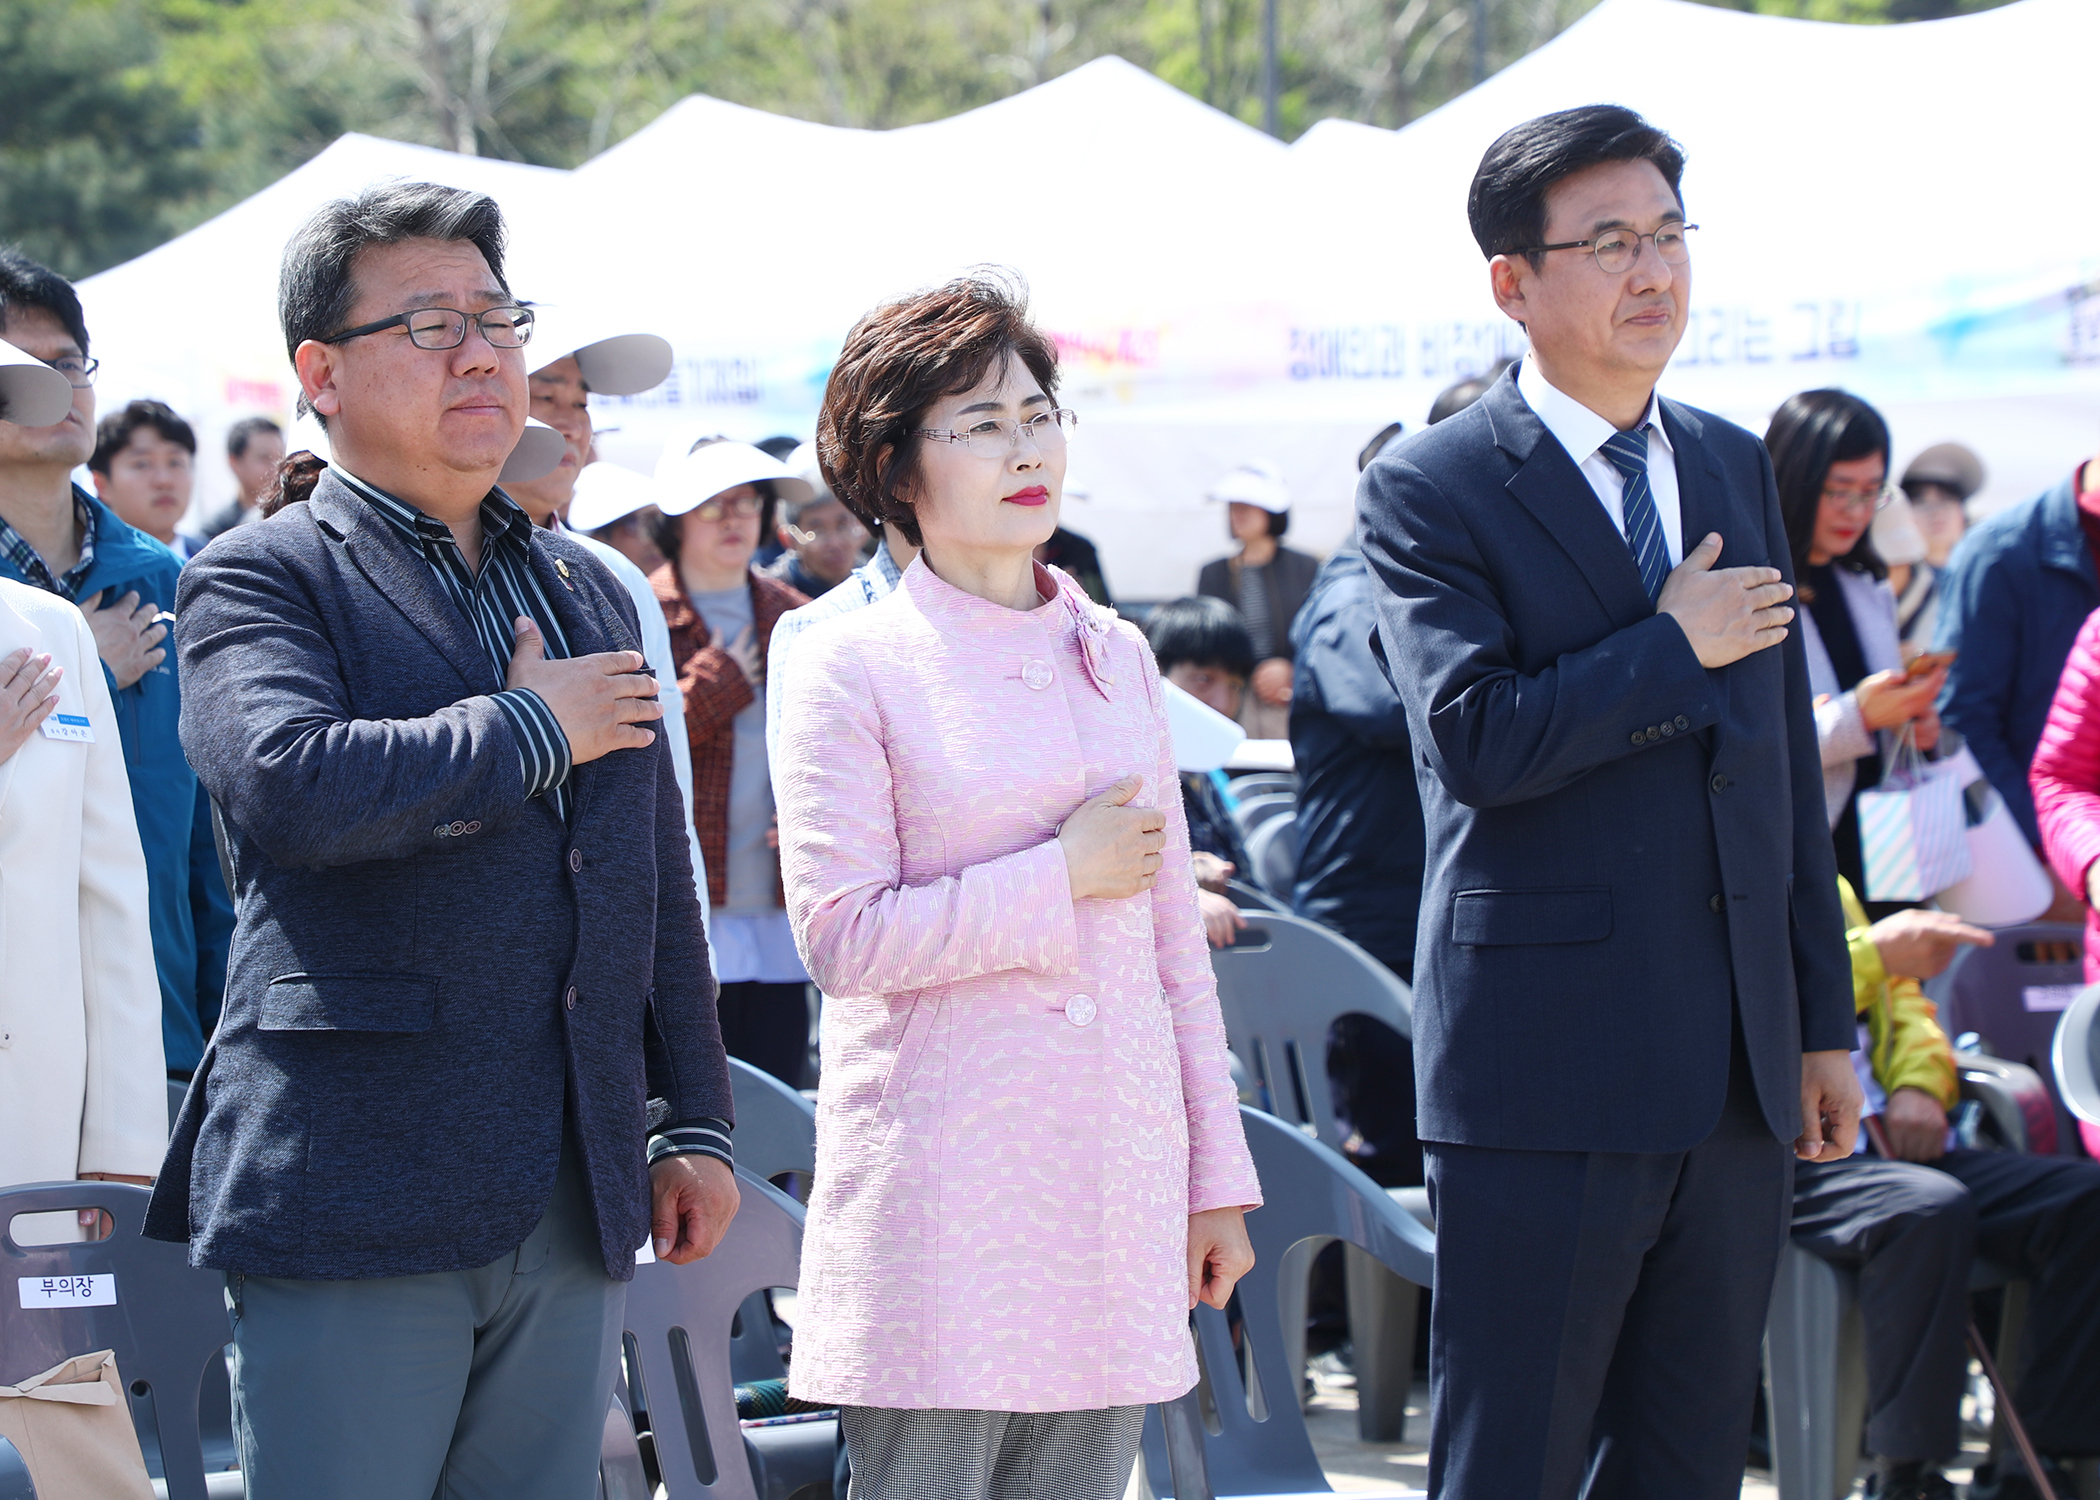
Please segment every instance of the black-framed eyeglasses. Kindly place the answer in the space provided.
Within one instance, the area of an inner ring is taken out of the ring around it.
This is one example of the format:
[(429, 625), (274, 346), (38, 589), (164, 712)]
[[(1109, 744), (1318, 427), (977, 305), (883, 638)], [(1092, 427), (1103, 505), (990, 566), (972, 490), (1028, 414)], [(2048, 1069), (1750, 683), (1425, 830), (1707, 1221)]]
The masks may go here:
[(960, 443), (968, 452), (985, 457), (1003, 457), (1017, 449), (1024, 433), (1041, 449), (1062, 445), (1077, 421), (1077, 413), (1068, 409), (1053, 409), (1038, 413), (1022, 421), (1005, 418), (985, 418), (965, 429), (919, 429), (917, 435), (953, 444)]
[(1691, 223), (1673, 222), (1664, 224), (1651, 234), (1640, 234), (1629, 229), (1615, 229), (1589, 239), (1518, 248), (1509, 253), (1527, 255), (1577, 248), (1591, 250), (1601, 270), (1609, 274), (1619, 274), (1631, 269), (1637, 262), (1642, 240), (1652, 241), (1659, 258), (1666, 264), (1684, 265), (1689, 259), (1689, 234), (1700, 226)]
[(485, 340), (493, 347), (504, 349), (523, 348), (530, 340), (535, 318), (533, 310), (519, 306), (500, 306), (477, 313), (438, 307), (413, 310), (342, 331), (319, 342), (333, 345), (399, 326), (405, 328), (412, 343), (419, 348), (441, 352), (459, 347), (464, 341), (469, 323), (479, 327)]
[(85, 389), (93, 386), (99, 371), (99, 360), (93, 358), (72, 356), (62, 356), (56, 359), (43, 361), (66, 378), (75, 389)]

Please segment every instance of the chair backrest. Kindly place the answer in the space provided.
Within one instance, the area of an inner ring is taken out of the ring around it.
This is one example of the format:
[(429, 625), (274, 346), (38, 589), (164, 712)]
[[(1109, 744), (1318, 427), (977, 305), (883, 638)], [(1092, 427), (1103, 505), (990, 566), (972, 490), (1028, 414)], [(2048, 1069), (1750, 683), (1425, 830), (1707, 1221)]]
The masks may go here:
[(2084, 987), (2082, 929), (2068, 924), (2039, 923), (1999, 930), (1992, 948), (1963, 948), (1943, 974), (1925, 985), (1926, 993), (1940, 1005), (1940, 1022), (1950, 1037), (1973, 1031), (1983, 1038), (1997, 1056), (2026, 1065), (2041, 1075), (2060, 1116), (2052, 1135), (2068, 1149), (2073, 1125), (2056, 1098), (2050, 1052), (2059, 1016)]
[(1258, 878), (1271, 890), (1289, 891), (1294, 887), (1299, 850), (1295, 810), (1269, 819), (1256, 828), (1247, 840), (1248, 856)]
[(787, 1172), (814, 1175), (816, 1138), (814, 1107), (798, 1092), (771, 1075), (734, 1056), (728, 1060), (736, 1120), (734, 1142), (738, 1166), (766, 1180)]
[(1233, 812), (1243, 837), (1250, 837), (1270, 819), (1296, 812), (1297, 794), (1289, 792), (1271, 792), (1253, 796), (1241, 801)]
[(1297, 1382), (1285, 1350), (1282, 1274), (1292, 1247), (1308, 1239), (1337, 1238), (1356, 1245), (1403, 1278), (1427, 1287), (1432, 1280), (1435, 1239), (1369, 1178), (1339, 1155), (1280, 1119), (1243, 1107), (1241, 1117), (1266, 1202), (1245, 1221), (1257, 1263), (1237, 1289), (1238, 1339), (1227, 1313), (1199, 1305), (1194, 1316), (1200, 1373), (1198, 1387), (1175, 1403), (1183, 1412), (1148, 1412), (1144, 1439), (1148, 1478), (1161, 1496), (1176, 1492), (1164, 1423), (1193, 1409), (1201, 1430), (1210, 1490), (1217, 1495), (1297, 1495), (1331, 1489), (1315, 1454), (1300, 1411)]
[[(185, 1246), (140, 1237), (149, 1192), (139, 1187), (115, 1183), (78, 1181), (34, 1184), (0, 1190), (0, 1261), (6, 1272), (0, 1288), (0, 1384), (13, 1384), (79, 1354), (112, 1348), (130, 1396), (132, 1417), (147, 1453), (158, 1452), (170, 1500), (206, 1500), (207, 1490), (198, 1415), (203, 1376), (231, 1338), (222, 1274), (190, 1267)], [(10, 1232), (15, 1215), (98, 1208), (110, 1215), (115, 1232), (100, 1241), (24, 1246)]]
[(169, 1115), (169, 1127), (172, 1132), (186, 1096), (189, 1085), (182, 1081), (170, 1079), (167, 1084), (167, 1099)]
[(1981, 1103), (1990, 1138), (1978, 1143), (1990, 1148), (2052, 1155), (2058, 1148), (2056, 1106), (2039, 1073), (2026, 1065), (1974, 1052), (1956, 1052), (1955, 1059), (1961, 1098)]
[(1333, 1023), (1344, 1014), (1363, 1014), (1412, 1039), (1411, 994), (1407, 986), (1362, 948), (1324, 927), (1298, 917), (1249, 911), (1236, 944), (1211, 952), (1229, 1044), (1246, 1069), (1261, 1107), (1293, 1124), (1310, 1127), (1324, 1144), (1339, 1151), (1342, 1139), (1326, 1068), (1328, 1037)]
[(1240, 878), (1231, 878), (1226, 882), (1227, 894), (1238, 908), (1247, 911), (1264, 911), (1289, 915), (1291, 908), (1283, 901)]
[(2052, 1042), (2052, 1064), (2059, 1097), (2068, 1110), (2082, 1122), (2100, 1126), (2100, 984), (2086, 988), (2062, 1015)]
[(1288, 793), (1295, 797), (1300, 788), (1298, 777), (1294, 773), (1256, 772), (1228, 779), (1227, 790), (1233, 799), (1243, 802), (1251, 797), (1272, 793)]
[(0, 1500), (37, 1500), (35, 1486), (26, 1464), (17, 1448), (4, 1437), (0, 1437)]
[(722, 1242), (707, 1258), (682, 1267), (660, 1262), (639, 1266), (627, 1296), (625, 1329), (644, 1384), (636, 1404), (647, 1408), (665, 1491), (670, 1500), (759, 1500), (735, 1407), (730, 1332), (740, 1307), (767, 1288), (797, 1286), (803, 1215), (801, 1205), (741, 1166), (737, 1175), (742, 1204)]

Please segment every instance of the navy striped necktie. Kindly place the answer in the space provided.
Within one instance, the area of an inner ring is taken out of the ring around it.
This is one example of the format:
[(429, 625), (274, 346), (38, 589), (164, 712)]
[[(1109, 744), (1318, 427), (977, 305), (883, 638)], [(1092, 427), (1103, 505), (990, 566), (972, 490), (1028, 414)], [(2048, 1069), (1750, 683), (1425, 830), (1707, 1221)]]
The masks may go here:
[(1631, 432), (1617, 432), (1604, 443), (1601, 450), (1623, 478), (1622, 508), (1625, 537), (1652, 603), (1658, 600), (1671, 567), (1659, 515), (1653, 500), (1648, 471), (1648, 441), (1646, 425)]

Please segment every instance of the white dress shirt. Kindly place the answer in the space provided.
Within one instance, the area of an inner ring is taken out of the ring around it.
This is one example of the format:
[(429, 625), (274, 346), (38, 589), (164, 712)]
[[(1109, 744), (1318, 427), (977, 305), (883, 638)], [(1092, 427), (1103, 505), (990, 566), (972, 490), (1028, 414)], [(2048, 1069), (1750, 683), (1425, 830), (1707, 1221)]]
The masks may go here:
[[(1624, 538), (1623, 477), (1601, 447), (1618, 431), (1613, 424), (1550, 384), (1531, 357), (1523, 358), (1516, 377), (1519, 394), (1573, 459), (1596, 494), (1615, 530)], [(1671, 567), (1681, 563), (1684, 551), (1680, 497), (1674, 454), (1660, 418), (1658, 401), (1653, 392), (1644, 422), (1647, 437), (1649, 483)]]

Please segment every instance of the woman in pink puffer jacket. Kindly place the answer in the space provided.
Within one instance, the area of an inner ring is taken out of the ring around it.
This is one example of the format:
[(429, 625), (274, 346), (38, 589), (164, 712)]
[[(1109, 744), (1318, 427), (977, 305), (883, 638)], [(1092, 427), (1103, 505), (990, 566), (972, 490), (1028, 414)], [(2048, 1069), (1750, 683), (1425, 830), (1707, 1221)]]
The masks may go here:
[[(2100, 982), (2100, 904), (2095, 903), (2096, 867), (2100, 867), (2100, 611), (2093, 612), (2080, 629), (2062, 673), (2029, 774), (2045, 857), (2064, 884), (2088, 903), (2084, 949), (2084, 972), (2087, 983)], [(2100, 1128), (2085, 1122), (2080, 1129), (2090, 1153), (2100, 1158)]]

